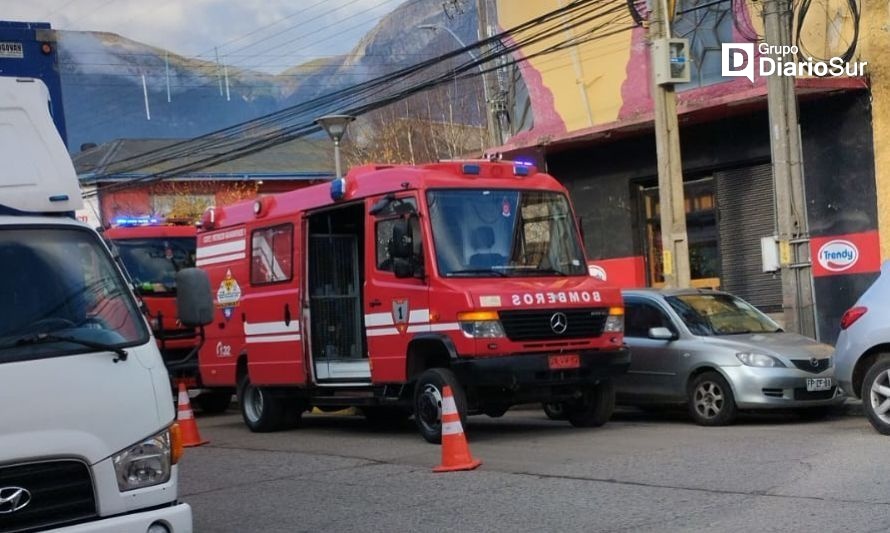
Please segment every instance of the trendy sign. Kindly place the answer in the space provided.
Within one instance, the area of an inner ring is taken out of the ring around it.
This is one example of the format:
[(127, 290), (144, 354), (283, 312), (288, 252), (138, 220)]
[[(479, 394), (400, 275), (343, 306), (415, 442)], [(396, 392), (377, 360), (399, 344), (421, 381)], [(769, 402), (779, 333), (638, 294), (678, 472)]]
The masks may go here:
[(811, 252), (813, 260), (813, 273), (815, 277), (876, 272), (880, 270), (880, 260), (879, 239), (877, 230), (860, 233), (835, 236), (817, 237), (811, 239)]

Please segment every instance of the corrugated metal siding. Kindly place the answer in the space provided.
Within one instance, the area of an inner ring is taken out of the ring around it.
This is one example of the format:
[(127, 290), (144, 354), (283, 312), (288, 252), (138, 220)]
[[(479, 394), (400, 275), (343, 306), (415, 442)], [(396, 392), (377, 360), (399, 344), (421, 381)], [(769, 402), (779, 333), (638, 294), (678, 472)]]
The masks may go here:
[(764, 311), (772, 312), (781, 311), (782, 292), (780, 275), (762, 272), (760, 238), (775, 234), (774, 191), (770, 164), (766, 164), (726, 171), (715, 172), (721, 262), (721, 288), (743, 298)]

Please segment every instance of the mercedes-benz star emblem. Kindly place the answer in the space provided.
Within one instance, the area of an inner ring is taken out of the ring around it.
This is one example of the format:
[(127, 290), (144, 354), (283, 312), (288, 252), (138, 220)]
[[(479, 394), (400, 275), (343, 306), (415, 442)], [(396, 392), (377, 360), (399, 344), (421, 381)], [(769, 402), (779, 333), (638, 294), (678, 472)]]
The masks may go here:
[(26, 489), (14, 486), (0, 488), (0, 514), (9, 514), (20, 510), (27, 506), (31, 501), (31, 493)]
[(566, 332), (568, 326), (567, 317), (564, 313), (560, 312), (556, 312), (551, 316), (550, 321), (550, 326), (553, 332), (560, 335)]

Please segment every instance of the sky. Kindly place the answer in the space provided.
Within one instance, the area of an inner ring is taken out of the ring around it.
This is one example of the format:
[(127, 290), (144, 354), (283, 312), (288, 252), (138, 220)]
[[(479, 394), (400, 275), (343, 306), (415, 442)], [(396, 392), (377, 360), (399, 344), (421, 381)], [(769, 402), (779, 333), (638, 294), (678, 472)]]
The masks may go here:
[(50, 22), (55, 29), (108, 31), (185, 56), (214, 60), (217, 52), (225, 63), (274, 73), (315, 58), (346, 53), (386, 14), (395, 9), (404, 0), (0, 0), (0, 19), (36, 22)]

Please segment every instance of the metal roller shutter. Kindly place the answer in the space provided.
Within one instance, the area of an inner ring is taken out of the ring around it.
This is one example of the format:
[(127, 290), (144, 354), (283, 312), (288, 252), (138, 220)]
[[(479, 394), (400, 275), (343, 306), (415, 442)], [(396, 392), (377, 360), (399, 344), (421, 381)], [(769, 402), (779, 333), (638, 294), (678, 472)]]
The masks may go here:
[(781, 312), (782, 297), (781, 278), (776, 274), (762, 272), (760, 238), (775, 234), (774, 199), (774, 189), (770, 164), (755, 166), (725, 171), (715, 172), (721, 264), (721, 288), (739, 296), (766, 312)]

